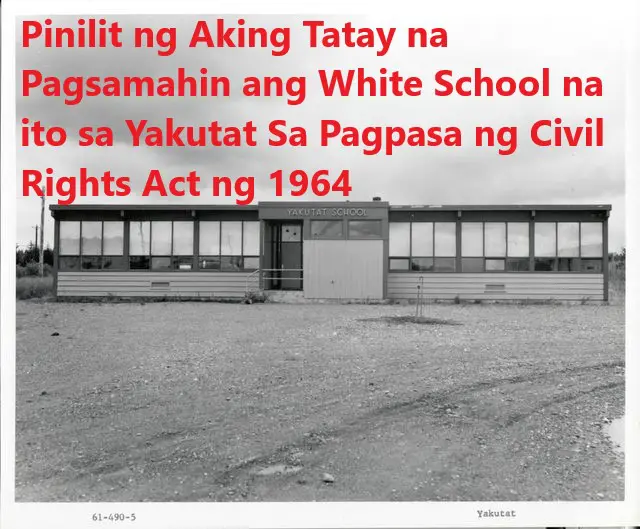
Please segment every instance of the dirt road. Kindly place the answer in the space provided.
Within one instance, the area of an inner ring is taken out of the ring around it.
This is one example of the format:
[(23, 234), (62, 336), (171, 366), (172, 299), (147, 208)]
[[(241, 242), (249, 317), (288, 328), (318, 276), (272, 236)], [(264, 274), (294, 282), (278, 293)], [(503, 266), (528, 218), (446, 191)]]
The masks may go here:
[(619, 500), (623, 498), (623, 458), (613, 450), (602, 428), (624, 412), (624, 307), (571, 306), (435, 305), (428, 314), (454, 324), (423, 325), (396, 323), (385, 318), (412, 313), (410, 307), (342, 305), (231, 305), (206, 303), (96, 304), (18, 303), (17, 368), (16, 496), (18, 501), (129, 501), (534, 500)]

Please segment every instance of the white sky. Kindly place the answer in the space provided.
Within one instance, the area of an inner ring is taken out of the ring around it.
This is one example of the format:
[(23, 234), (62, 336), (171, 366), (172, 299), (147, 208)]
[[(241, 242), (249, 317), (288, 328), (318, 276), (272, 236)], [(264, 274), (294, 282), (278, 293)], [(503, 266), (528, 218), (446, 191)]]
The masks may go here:
[[(378, 194), (393, 204), (454, 204), (609, 203), (614, 205), (610, 221), (610, 251), (624, 246), (624, 55), (622, 19), (611, 7), (556, 2), (539, 4), (525, 17), (504, 1), (491, 10), (451, 2), (434, 6), (428, 19), (421, 20), (412, 15), (378, 17), (245, 16), (247, 26), (291, 25), (295, 34), (291, 52), (285, 57), (272, 57), (268, 50), (212, 49), (188, 49), (185, 44), (198, 19), (216, 20), (217, 16), (118, 16), (126, 36), (134, 26), (176, 26), (179, 38), (179, 49), (172, 57), (158, 57), (151, 49), (57, 50), (37, 46), (17, 51), (17, 88), (21, 86), (20, 70), (30, 68), (61, 77), (84, 75), (174, 75), (179, 66), (195, 75), (202, 66), (212, 75), (227, 75), (237, 95), (245, 75), (307, 75), (308, 83), (307, 101), (296, 107), (287, 106), (284, 98), (242, 98), (139, 99), (91, 98), (76, 106), (66, 106), (61, 99), (38, 96), (18, 98), (16, 131), (23, 117), (67, 128), (71, 138), (63, 148), (18, 148), (18, 191), (21, 195), (21, 169), (53, 167), (56, 175), (74, 175), (82, 165), (99, 174), (108, 169), (115, 175), (128, 175), (138, 192), (150, 169), (157, 168), (172, 177), (195, 169), (205, 180), (214, 175), (255, 175), (257, 183), (256, 200), (275, 200), (268, 175), (275, 170), (351, 169), (353, 190), (350, 200), (367, 200)], [(463, 148), (401, 148), (392, 156), (363, 156), (359, 148), (317, 147), (320, 119), (338, 119), (345, 125), (458, 126), (463, 132)], [(250, 118), (258, 126), (261, 148), (131, 148), (124, 119), (146, 119), (160, 125), (168, 115), (185, 125), (205, 125), (216, 119), (223, 124), (242, 126)], [(316, 70), (365, 67), (374, 74), (382, 67), (423, 78), (424, 95), (417, 98), (322, 98)], [(476, 66), (491, 76), (540, 76), (543, 66), (551, 69), (551, 97), (438, 98), (433, 95), (433, 76), (438, 69), (450, 69), (459, 76), (471, 74)], [(355, 26), (397, 27), (397, 32), (389, 54), (378, 58), (373, 50), (309, 50), (301, 21), (320, 18), (337, 27), (350, 20)], [(588, 117), (605, 119), (605, 135), (603, 148), (540, 148), (529, 143), (528, 130), (536, 120), (560, 117), (566, 125), (579, 125)], [(477, 125), (519, 126), (519, 148), (512, 156), (499, 156), (495, 149), (473, 146), (473, 129)], [(311, 142), (308, 148), (271, 148), (266, 145), (266, 125), (276, 118), (307, 127)], [(449, 37), (449, 48), (406, 49), (403, 29), (409, 26), (446, 27)], [(560, 91), (563, 75), (598, 76), (603, 80), (603, 98), (565, 98)], [(39, 198), (18, 196), (18, 244), (34, 239), (34, 227), (39, 221)], [(117, 144), (109, 148), (79, 148), (73, 132), (85, 125), (113, 127)], [(180, 200), (191, 203), (222, 202), (207, 195), (203, 186), (203, 197)], [(75, 25), (76, 17), (53, 17), (54, 25)], [(115, 198), (79, 199), (76, 203), (117, 203)], [(132, 195), (124, 202), (153, 203), (154, 199)], [(46, 240), (52, 241), (52, 221), (47, 211)], [(226, 16), (231, 23), (239, 18)]]

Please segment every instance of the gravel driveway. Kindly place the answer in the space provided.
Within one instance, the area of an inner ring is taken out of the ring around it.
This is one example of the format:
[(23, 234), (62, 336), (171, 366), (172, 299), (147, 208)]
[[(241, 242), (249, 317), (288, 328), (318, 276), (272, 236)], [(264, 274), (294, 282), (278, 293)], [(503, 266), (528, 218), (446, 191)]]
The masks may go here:
[(614, 450), (604, 431), (609, 422), (624, 414), (624, 308), (620, 306), (433, 305), (426, 314), (444, 323), (420, 324), (395, 321), (393, 317), (412, 315), (414, 308), (401, 306), (180, 303), (115, 304), (41, 303), (24, 301), (17, 304), (16, 501), (167, 501), (496, 500), (559, 501), (622, 500), (624, 496), (623, 456)]

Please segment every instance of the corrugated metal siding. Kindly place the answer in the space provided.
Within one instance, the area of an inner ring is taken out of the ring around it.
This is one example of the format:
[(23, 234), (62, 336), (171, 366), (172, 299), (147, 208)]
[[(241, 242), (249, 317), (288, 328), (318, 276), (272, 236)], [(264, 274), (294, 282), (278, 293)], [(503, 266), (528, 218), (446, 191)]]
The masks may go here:
[(388, 273), (388, 298), (393, 299), (415, 299), (420, 278), (424, 279), (424, 296), (433, 299), (454, 299), (457, 295), (461, 299), (514, 300), (522, 299), (541, 300), (551, 299), (556, 300), (603, 300), (603, 289), (604, 282), (602, 274), (525, 274), (510, 273), (506, 274), (494, 273), (480, 274), (450, 273)]
[[(153, 272), (62, 272), (58, 273), (57, 296), (77, 296), (154, 297), (178, 297), (231, 298), (244, 296), (248, 278), (251, 273), (233, 272), (171, 272), (167, 273)], [(249, 287), (254, 291), (258, 286), (258, 277), (255, 273), (249, 280)]]
[(304, 294), (306, 298), (331, 299), (381, 299), (383, 295), (383, 240), (307, 240), (304, 244)]

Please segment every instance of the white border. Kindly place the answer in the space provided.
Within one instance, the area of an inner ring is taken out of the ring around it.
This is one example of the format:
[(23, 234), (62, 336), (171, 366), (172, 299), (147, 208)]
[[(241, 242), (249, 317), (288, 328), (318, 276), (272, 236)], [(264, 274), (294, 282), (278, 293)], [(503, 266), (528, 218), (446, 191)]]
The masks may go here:
[[(13, 256), (16, 234), (15, 66), (15, 19), (17, 15), (90, 13), (133, 14), (187, 14), (255, 12), (264, 14), (315, 13), (334, 14), (429, 9), (427, 1), (419, 5), (401, 1), (384, 4), (381, 0), (312, 0), (301, 4), (293, 0), (264, 3), (258, 0), (224, 1), (185, 0), (178, 2), (115, 0), (83, 1), (11, 0), (3, 2), (2, 19), (2, 160), (1, 198), (2, 212), (1, 298), (0, 303), (2, 329), (1, 342), (1, 464), (0, 527), (65, 528), (113, 525), (109, 523), (95, 524), (90, 520), (93, 512), (136, 512), (136, 523), (126, 522), (114, 525), (154, 528), (185, 527), (419, 527), (600, 526), (631, 526), (640, 524), (640, 495), (639, 415), (640, 391), (638, 387), (640, 335), (637, 324), (640, 320), (639, 241), (640, 214), (637, 201), (640, 196), (640, 107), (637, 102), (640, 91), (640, 54), (638, 50), (640, 38), (640, 6), (633, 0), (609, 4), (616, 8), (625, 7), (628, 43), (626, 170), (627, 258), (626, 357), (627, 373), (626, 396), (626, 502), (468, 502), (388, 503), (384, 502), (318, 503), (273, 503), (59, 504), (14, 504), (15, 368), (15, 263)], [(478, 519), (475, 509), (517, 510), (517, 518)], [(522, 17), (533, 5), (522, 2)]]

